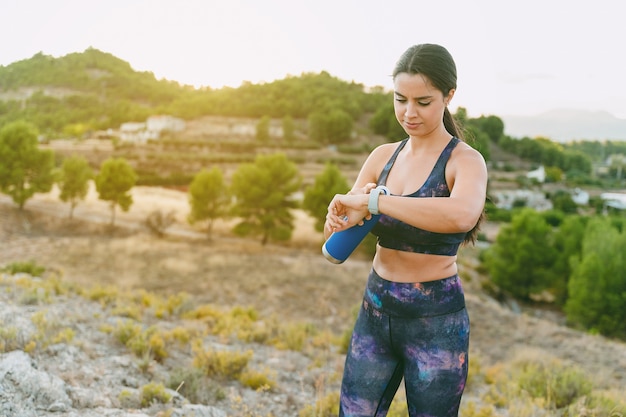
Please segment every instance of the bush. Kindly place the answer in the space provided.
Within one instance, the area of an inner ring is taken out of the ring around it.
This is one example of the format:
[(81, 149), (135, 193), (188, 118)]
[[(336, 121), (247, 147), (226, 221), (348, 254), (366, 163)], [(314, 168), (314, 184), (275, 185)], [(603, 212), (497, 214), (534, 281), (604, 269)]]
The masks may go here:
[(151, 212), (147, 217), (145, 221), (145, 225), (152, 233), (158, 237), (163, 237), (167, 228), (171, 226), (175, 221), (175, 212), (172, 210), (167, 213), (163, 213), (162, 211), (157, 209)]
[(332, 417), (338, 415), (339, 409), (339, 393), (334, 392), (328, 394), (316, 401), (315, 405), (307, 405), (299, 412), (298, 417)]
[(40, 277), (46, 270), (46, 268), (37, 264), (33, 259), (29, 261), (21, 262), (15, 262), (11, 263), (2, 269), (2, 270), (11, 274), (25, 273), (34, 277)]
[(155, 383), (150, 383), (143, 386), (141, 389), (140, 399), (142, 407), (146, 407), (150, 406), (154, 402), (156, 402), (164, 404), (170, 401), (172, 397), (166, 389), (164, 385)]
[(202, 370), (195, 368), (178, 368), (173, 370), (170, 374), (169, 380), (167, 384), (168, 388), (176, 391), (192, 403), (197, 404), (209, 404), (224, 399), (226, 396), (220, 385), (207, 377)]
[(200, 344), (196, 343), (193, 348), (194, 353), (193, 365), (203, 371), (206, 376), (228, 379), (238, 379), (254, 353), (250, 350), (245, 352), (227, 351), (217, 351), (210, 349), (204, 350)]
[(240, 375), (239, 380), (243, 385), (255, 390), (262, 389), (268, 389), (270, 390), (275, 388), (276, 382), (265, 372), (246, 370)]
[(535, 398), (544, 398), (551, 407), (562, 408), (571, 404), (579, 397), (589, 394), (591, 390), (591, 385), (582, 372), (575, 369), (566, 367), (558, 363), (547, 364), (533, 363), (525, 363), (519, 376), (518, 383), (520, 388), (528, 393)]

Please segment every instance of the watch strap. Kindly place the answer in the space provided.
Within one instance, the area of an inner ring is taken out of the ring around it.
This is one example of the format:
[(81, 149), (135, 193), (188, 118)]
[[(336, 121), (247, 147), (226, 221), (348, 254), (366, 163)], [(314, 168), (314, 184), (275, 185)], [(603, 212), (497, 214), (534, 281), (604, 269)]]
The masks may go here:
[(370, 191), (368, 202), (368, 210), (371, 214), (376, 215), (380, 214), (379, 209), (379, 197), (381, 193), (387, 195), (389, 192), (386, 186), (378, 186)]

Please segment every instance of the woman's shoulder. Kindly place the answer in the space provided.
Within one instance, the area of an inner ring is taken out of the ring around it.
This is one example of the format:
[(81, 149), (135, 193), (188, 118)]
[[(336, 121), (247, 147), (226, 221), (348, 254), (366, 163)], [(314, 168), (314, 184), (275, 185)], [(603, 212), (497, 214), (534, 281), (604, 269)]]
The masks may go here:
[(482, 154), (476, 149), (470, 145), (470, 144), (463, 140), (459, 140), (459, 141), (454, 150), (453, 153), (457, 153), (455, 154), (460, 155), (471, 157), (469, 156), (476, 157), (482, 158)]
[(452, 164), (459, 163), (467, 163), (485, 165), (485, 161), (483, 155), (476, 149), (466, 142), (462, 140), (460, 140), (451, 155), (450, 160)]
[[(371, 174), (372, 178), (377, 178), (384, 165), (389, 161), (395, 151), (402, 141), (397, 141), (395, 142), (390, 142), (377, 145), (369, 154), (364, 164), (363, 169)], [(368, 182), (372, 182), (369, 179)]]
[(401, 141), (390, 142), (381, 144), (374, 148), (374, 150), (370, 153), (372, 154), (376, 154), (380, 156), (384, 156), (387, 155), (391, 156), (396, 149), (401, 145), (404, 140), (399, 140)]

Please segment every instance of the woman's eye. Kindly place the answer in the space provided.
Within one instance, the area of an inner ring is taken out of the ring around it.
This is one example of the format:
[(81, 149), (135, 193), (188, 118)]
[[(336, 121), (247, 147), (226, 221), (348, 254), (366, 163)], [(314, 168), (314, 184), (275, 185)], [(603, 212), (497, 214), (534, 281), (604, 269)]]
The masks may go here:
[(417, 103), (421, 106), (429, 106), (427, 105), (431, 104), (430, 100), (429, 102), (419, 102)]
[(396, 101), (401, 103), (405, 103), (407, 100), (403, 98), (396, 98)]

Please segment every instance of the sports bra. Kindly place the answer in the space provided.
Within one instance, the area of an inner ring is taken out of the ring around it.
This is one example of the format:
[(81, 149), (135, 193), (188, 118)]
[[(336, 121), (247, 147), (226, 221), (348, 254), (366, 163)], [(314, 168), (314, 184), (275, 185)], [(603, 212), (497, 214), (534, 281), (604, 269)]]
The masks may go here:
[[(373, 228), (370, 232), (378, 237), (378, 243), (381, 247), (408, 252), (452, 256), (456, 255), (459, 247), (466, 237), (466, 232), (456, 233), (436, 233), (418, 228), (381, 213), (378, 223)], [(450, 197), (450, 192), (445, 177), (445, 169), (452, 151), (460, 141), (457, 137), (453, 137), (442, 152), (425, 183), (415, 192), (403, 197)], [(398, 155), (408, 141), (407, 137), (399, 145), (385, 166), (378, 180), (378, 185), (385, 185), (390, 171)]]

